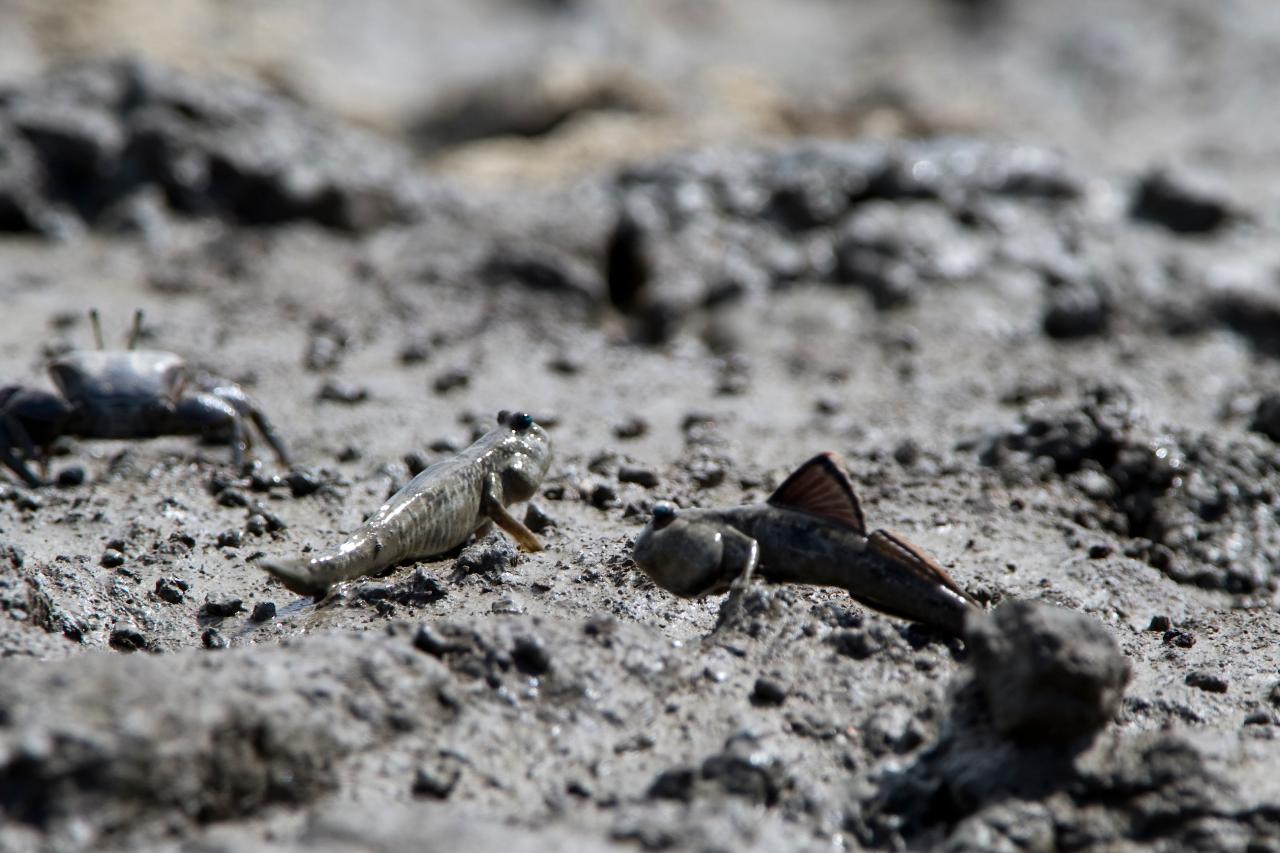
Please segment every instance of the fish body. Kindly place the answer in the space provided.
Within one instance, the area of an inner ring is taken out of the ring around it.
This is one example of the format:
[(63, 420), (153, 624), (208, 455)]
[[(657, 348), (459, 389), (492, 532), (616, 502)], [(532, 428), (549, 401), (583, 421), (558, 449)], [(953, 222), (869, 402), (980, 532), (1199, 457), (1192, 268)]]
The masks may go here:
[(385, 502), (340, 545), (308, 560), (262, 561), (261, 566), (297, 593), (322, 597), (333, 584), (378, 572), (403, 561), (440, 555), (464, 543), (476, 531), (492, 523), (502, 528), (528, 550), (542, 549), (536, 536), (506, 511), (507, 504), (528, 500), (537, 490), (552, 460), (551, 440), (528, 414), (501, 412), (498, 425), (454, 457), (429, 466)]
[(841, 462), (832, 454), (822, 454), (799, 468), (767, 502), (726, 508), (676, 510), (665, 504), (655, 508), (655, 517), (636, 540), (635, 561), (656, 583), (683, 598), (721, 593), (756, 572), (769, 581), (840, 587), (865, 606), (960, 635), (966, 615), (977, 605), (933, 559), (899, 535), (885, 530), (866, 531), (860, 508)]

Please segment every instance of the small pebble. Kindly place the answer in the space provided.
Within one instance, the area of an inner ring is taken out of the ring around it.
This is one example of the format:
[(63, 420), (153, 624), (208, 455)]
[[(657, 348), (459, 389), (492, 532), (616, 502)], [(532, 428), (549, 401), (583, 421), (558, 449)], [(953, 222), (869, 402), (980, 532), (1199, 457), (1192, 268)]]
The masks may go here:
[(202, 642), (205, 648), (210, 649), (224, 649), (228, 647), (229, 642), (217, 629), (209, 628), (202, 633)]
[(354, 444), (348, 444), (339, 451), (336, 456), (337, 461), (343, 463), (347, 463), (356, 461), (362, 458), (363, 452), (362, 448)]
[(518, 670), (528, 675), (539, 676), (549, 671), (551, 667), (551, 659), (542, 641), (534, 636), (520, 636), (515, 640), (512, 655), (512, 661)]
[(363, 387), (330, 379), (324, 382), (317, 395), (317, 399), (349, 405), (353, 405), (366, 401), (369, 396), (367, 389)]
[(468, 386), (470, 379), (469, 373), (460, 369), (450, 369), (437, 376), (433, 382), (433, 390), (438, 394), (445, 394), (453, 390)]
[(1162, 640), (1164, 645), (1187, 649), (1192, 647), (1196, 644), (1196, 639), (1195, 635), (1188, 631), (1181, 629), (1171, 628), (1164, 633)]
[(429, 463), (425, 457), (421, 454), (416, 452), (409, 452), (404, 455), (403, 460), (411, 477), (416, 476), (428, 467)]
[(1197, 671), (1188, 674), (1185, 678), (1184, 683), (1191, 687), (1214, 693), (1226, 693), (1228, 689), (1228, 681), (1220, 676), (1201, 671)]
[(305, 469), (295, 469), (285, 478), (285, 482), (288, 486), (293, 497), (298, 498), (305, 497), (315, 493), (321, 488), (322, 482), (314, 473)]
[(184, 598), (184, 588), (186, 584), (173, 578), (161, 578), (156, 581), (155, 590), (157, 597), (166, 602), (173, 604), (178, 604), (182, 602)]
[(217, 539), (217, 546), (222, 547), (237, 548), (241, 546), (243, 539), (241, 531), (233, 529), (228, 529), (219, 533)]
[(44, 500), (35, 494), (27, 493), (23, 493), (18, 496), (14, 502), (16, 507), (20, 510), (34, 512), (44, 507)]
[(637, 484), (647, 488), (654, 488), (660, 483), (659, 478), (655, 472), (647, 468), (636, 466), (624, 465), (619, 468), (617, 475), (619, 482)]
[(406, 344), (399, 352), (399, 359), (401, 364), (408, 365), (418, 364), (426, 361), (430, 355), (430, 349), (427, 343), (418, 341)]
[(613, 432), (616, 437), (620, 439), (626, 440), (638, 438), (646, 434), (649, 427), (648, 423), (644, 419), (637, 416), (633, 416), (613, 425)]
[(238, 489), (229, 487), (223, 489), (217, 493), (217, 501), (219, 505), (226, 507), (245, 507), (249, 505), (249, 500), (245, 493)]
[(268, 601), (260, 601), (255, 605), (250, 618), (254, 622), (264, 622), (269, 621), (275, 618), (277, 610), (274, 602)]
[(84, 467), (77, 465), (73, 465), (59, 471), (56, 480), (58, 486), (64, 488), (80, 486), (85, 482), (87, 476)]
[(430, 765), (419, 767), (416, 772), (412, 792), (415, 796), (432, 798), (440, 800), (447, 799), (455, 787), (460, 775), (456, 760), (445, 760), (443, 756), (441, 760)]
[(779, 706), (784, 703), (788, 695), (787, 689), (777, 681), (769, 678), (761, 677), (756, 680), (750, 699), (753, 704), (759, 706)]
[(259, 513), (255, 513), (248, 516), (245, 526), (245, 530), (249, 533), (255, 535), (262, 535), (266, 533), (268, 528), (268, 523), (266, 517)]
[(602, 483), (595, 486), (590, 493), (590, 501), (592, 505), (599, 509), (604, 509), (617, 502), (617, 492), (613, 487), (607, 484)]
[(526, 508), (524, 519), (525, 526), (535, 533), (543, 533), (556, 525), (555, 520), (549, 516), (537, 505), (533, 503), (529, 503)]
[(1104, 543), (1096, 543), (1090, 546), (1087, 552), (1090, 559), (1100, 559), (1108, 557), (1112, 554), (1112, 547)]
[(243, 611), (243, 603), (241, 599), (233, 597), (208, 598), (201, 609), (202, 615), (218, 618), (229, 617)]
[(1172, 626), (1171, 619), (1166, 615), (1156, 615), (1152, 617), (1146, 630), (1156, 632), (1164, 632), (1169, 630)]
[(921, 452), (918, 444), (913, 440), (908, 438), (897, 445), (893, 452), (893, 456), (896, 462), (903, 467), (910, 467), (918, 461)]
[(115, 568), (123, 565), (125, 561), (125, 555), (116, 549), (108, 548), (104, 552), (100, 560), (102, 566), (108, 568)]
[(118, 624), (112, 629), (109, 639), (109, 645), (116, 650), (129, 652), (146, 650), (150, 645), (145, 635), (132, 625)]

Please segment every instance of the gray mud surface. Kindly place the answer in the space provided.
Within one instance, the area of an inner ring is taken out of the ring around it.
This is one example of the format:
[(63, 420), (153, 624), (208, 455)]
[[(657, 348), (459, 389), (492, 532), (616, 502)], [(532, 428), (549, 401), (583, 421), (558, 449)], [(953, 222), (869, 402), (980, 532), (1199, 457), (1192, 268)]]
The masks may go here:
[[(257, 70), (277, 87), (219, 76), (223, 54), (197, 40), (198, 74), (139, 57), (57, 64), (98, 44), (54, 15), (1, 11), (28, 24), (33, 65), (0, 90), (0, 382), (48, 388), (47, 359), (93, 341), (84, 310), (99, 308), (109, 340), (122, 341), (134, 308), (145, 308), (144, 343), (241, 384), (260, 401), (291, 446), (292, 471), (256, 446), (252, 465), (232, 467), (227, 448), (178, 437), (139, 441), (58, 440), (42, 489), (0, 471), (0, 850), (283, 850), (1280, 849), (1280, 182), (1273, 153), (1276, 18), (1265, 3), (1242, 3), (1228, 23), (1192, 4), (1119, 3), (1102, 29), (1089, 8), (981, 3), (919, 4), (933, 14), (804, 7), (778, 37), (813, 36), (813, 54), (759, 54), (782, 125), (698, 123), (683, 100), (688, 58), (708, 49), (708, 11), (607, 13), (596, 3), (515, 4), (536, 43), (577, 22), (579, 57), (600, 84), (576, 95), (530, 95), (500, 62), (474, 80), (431, 78), (423, 102), (348, 110), (334, 81), (300, 60)], [(859, 607), (839, 590), (757, 585), (738, 603), (680, 600), (655, 587), (631, 562), (631, 545), (657, 499), (699, 507), (762, 500), (797, 464), (825, 449), (846, 457), (870, 526), (895, 529), (930, 552), (991, 614), (966, 642)], [(332, 545), (420, 468), (470, 443), (501, 409), (528, 410), (551, 432), (557, 456), (526, 517), (547, 550), (525, 554), (497, 532), (450, 555), (343, 585), (319, 604), (288, 593), (255, 564)], [(816, 68), (862, 70), (824, 35), (833, 22), (858, 28), (850, 43), (933, 46), (896, 64), (900, 90), (835, 91), (832, 74), (798, 95)], [(629, 20), (668, 52), (636, 55), (628, 77), (603, 61)], [(594, 157), (583, 123), (618, 127), (631, 148)], [(708, 61), (729, 65), (763, 36), (743, 23)], [(495, 22), (480, 53), (533, 63)], [(952, 63), (963, 68), (950, 109), (933, 87)], [(484, 33), (500, 4), (483, 2), (462, 25)], [(128, 2), (99, 10), (102, 33)], [(149, 54), (139, 35), (109, 45)], [(494, 184), (527, 161), (527, 181)], [(1053, 46), (1053, 63), (1018, 40)], [(993, 84), (997, 54), (1014, 70)]]

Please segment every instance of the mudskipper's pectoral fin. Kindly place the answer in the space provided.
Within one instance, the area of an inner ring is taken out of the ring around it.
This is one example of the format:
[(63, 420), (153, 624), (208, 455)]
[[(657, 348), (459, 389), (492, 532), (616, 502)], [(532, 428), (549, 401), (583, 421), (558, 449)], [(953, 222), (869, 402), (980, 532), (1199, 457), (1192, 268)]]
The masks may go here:
[(729, 588), (736, 592), (745, 591), (750, 585), (759, 561), (759, 546), (756, 540), (736, 530), (726, 530), (723, 536), (724, 550), (721, 564), (724, 578), (729, 581)]
[(865, 525), (861, 509), (843, 461), (836, 453), (827, 452), (812, 458), (788, 477), (767, 500), (772, 505), (805, 512), (848, 526), (865, 535)]
[(960, 596), (968, 602), (977, 606), (976, 602), (956, 583), (942, 567), (920, 548), (899, 535), (890, 531), (879, 529), (868, 536), (868, 545), (876, 552), (889, 559), (902, 568), (930, 582), (944, 587)]
[(538, 537), (523, 524), (508, 512), (501, 499), (502, 491), (500, 479), (494, 474), (487, 479), (482, 508), (484, 515), (518, 542), (527, 551), (542, 551), (543, 547)]

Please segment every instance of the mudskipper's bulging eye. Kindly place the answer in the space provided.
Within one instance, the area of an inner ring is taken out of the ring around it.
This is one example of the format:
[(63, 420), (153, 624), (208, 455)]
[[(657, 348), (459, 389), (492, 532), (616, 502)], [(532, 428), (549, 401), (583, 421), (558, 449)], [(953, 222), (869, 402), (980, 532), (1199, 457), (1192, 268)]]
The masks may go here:
[(534, 421), (533, 417), (529, 414), (525, 412), (518, 412), (510, 417), (510, 424), (512, 428), (517, 431), (524, 431), (528, 429), (533, 425)]
[(665, 502), (659, 502), (653, 506), (652, 511), (653, 520), (652, 522), (654, 529), (661, 529), (667, 525), (676, 518), (677, 512), (676, 508), (672, 504)]

